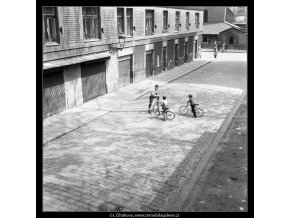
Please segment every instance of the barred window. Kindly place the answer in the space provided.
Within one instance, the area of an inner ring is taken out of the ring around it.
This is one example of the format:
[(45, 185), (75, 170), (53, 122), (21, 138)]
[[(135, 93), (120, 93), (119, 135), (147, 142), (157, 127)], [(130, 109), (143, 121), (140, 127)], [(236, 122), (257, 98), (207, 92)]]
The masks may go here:
[(150, 35), (154, 34), (154, 11), (152, 10), (146, 10), (145, 17), (145, 35)]
[(43, 7), (43, 27), (45, 42), (48, 43), (56, 42), (59, 43), (58, 23), (57, 14), (57, 7)]
[(101, 33), (100, 35), (101, 30), (100, 15), (100, 8), (98, 7), (82, 7), (83, 19), (83, 28), (84, 38), (85, 40), (92, 39), (100, 39), (101, 37)]
[(175, 31), (179, 31), (180, 17), (180, 12), (176, 12), (175, 23)]

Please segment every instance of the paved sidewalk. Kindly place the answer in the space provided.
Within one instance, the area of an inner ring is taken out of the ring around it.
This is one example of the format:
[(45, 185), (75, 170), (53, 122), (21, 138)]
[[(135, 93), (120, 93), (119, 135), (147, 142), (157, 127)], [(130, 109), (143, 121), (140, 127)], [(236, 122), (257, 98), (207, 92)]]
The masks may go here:
[(213, 61), (213, 59), (208, 58), (206, 59), (195, 60), (191, 62), (175, 68), (155, 76), (149, 77), (139, 82), (132, 84), (126, 86), (121, 88), (115, 92), (109, 93), (105, 95), (92, 100), (82, 105), (65, 111), (47, 118), (43, 120), (43, 144), (47, 144), (47, 143), (72, 131), (81, 127), (89, 122), (99, 118), (112, 111), (118, 108), (122, 105), (127, 104), (139, 98), (150, 91), (156, 83), (161, 86), (184, 75)]

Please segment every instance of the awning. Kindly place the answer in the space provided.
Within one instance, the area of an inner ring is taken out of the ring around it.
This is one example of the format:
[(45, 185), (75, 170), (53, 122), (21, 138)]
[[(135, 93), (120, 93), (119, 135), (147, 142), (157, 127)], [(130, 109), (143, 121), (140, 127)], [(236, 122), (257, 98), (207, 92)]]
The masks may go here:
[(55, 60), (46, 62), (43, 63), (43, 70), (53, 68), (65, 66), (69, 65), (76, 64), (93, 60), (106, 58), (110, 58), (110, 54), (106, 53), (99, 53), (97, 54), (85, 55), (77, 57), (68, 58), (59, 60)]

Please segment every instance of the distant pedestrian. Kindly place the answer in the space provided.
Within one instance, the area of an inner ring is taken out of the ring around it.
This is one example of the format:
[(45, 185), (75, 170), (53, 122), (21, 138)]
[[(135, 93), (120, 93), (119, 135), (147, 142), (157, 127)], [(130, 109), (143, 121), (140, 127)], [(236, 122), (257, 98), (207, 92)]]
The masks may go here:
[(216, 45), (214, 48), (214, 58), (216, 58), (218, 54), (218, 49)]
[(158, 101), (159, 97), (159, 93), (157, 91), (159, 87), (159, 86), (160, 85), (156, 84), (153, 91), (151, 91), (149, 98), (149, 99), (148, 113), (152, 112), (151, 111), (151, 106), (154, 98), (157, 98)]

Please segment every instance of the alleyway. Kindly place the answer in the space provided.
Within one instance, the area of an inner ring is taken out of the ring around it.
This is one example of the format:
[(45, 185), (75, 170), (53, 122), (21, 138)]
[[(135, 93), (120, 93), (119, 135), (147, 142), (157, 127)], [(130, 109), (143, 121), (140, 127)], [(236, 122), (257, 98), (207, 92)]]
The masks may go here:
[[(149, 96), (145, 95), (137, 100), (129, 103), (118, 105), (110, 112), (90, 122), (82, 127), (46, 144), (43, 148), (43, 192), (44, 198), (43, 203), (44, 211), (162, 211), (166, 202), (186, 181), (191, 175), (214, 135), (230, 112), (242, 93), (246, 88), (247, 76), (246, 53), (229, 54), (225, 53), (220, 55), (215, 61), (183, 77), (164, 85), (160, 89), (161, 95), (167, 95), (170, 108), (176, 115), (173, 121), (164, 121), (160, 118), (152, 117), (147, 111)], [(189, 93), (193, 94), (194, 100), (205, 112), (202, 118), (195, 119), (190, 116), (184, 116), (179, 114), (178, 110), (181, 105), (185, 105)], [(158, 79), (152, 78), (154, 84), (163, 81), (160, 74)]]

